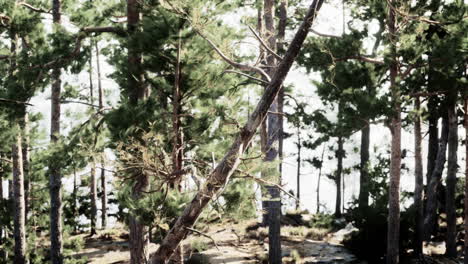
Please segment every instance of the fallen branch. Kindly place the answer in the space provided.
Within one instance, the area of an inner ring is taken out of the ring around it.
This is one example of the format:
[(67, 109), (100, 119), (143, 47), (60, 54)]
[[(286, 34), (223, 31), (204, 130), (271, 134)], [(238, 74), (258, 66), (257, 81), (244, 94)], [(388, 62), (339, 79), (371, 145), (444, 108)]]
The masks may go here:
[(205, 237), (209, 238), (214, 244), (217, 250), (220, 251), (220, 250), (215, 240), (216, 239), (214, 239), (210, 236), (204, 233), (202, 233), (202, 232), (192, 228), (186, 227), (186, 229), (190, 231), (198, 234)]
[(269, 84), (266, 88), (256, 108), (250, 116), (248, 121), (238, 134), (235, 140), (223, 158), (218, 164), (208, 178), (205, 185), (200, 189), (162, 241), (156, 252), (151, 256), (151, 264), (166, 264), (180, 243), (186, 236), (189, 232), (188, 228), (192, 227), (195, 223), (204, 209), (213, 198), (222, 191), (241, 162), (240, 158), (248, 147), (260, 124), (265, 120), (269, 108), (279, 92), (285, 79), (298, 55), (321, 6), (325, 0), (314, 0), (311, 5), (302, 23), (294, 37), (283, 59), (278, 66)]

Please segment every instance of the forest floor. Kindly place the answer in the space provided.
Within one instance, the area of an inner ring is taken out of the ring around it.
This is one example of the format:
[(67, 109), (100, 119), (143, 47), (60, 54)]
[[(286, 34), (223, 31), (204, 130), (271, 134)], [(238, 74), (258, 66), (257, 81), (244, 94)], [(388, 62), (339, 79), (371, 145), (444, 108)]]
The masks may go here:
[[(266, 228), (248, 228), (255, 225), (255, 220), (241, 223), (234, 223), (214, 224), (201, 229), (199, 233), (192, 233), (184, 242), (184, 250), (187, 263), (210, 263), (214, 264), (229, 263), (261, 263), (266, 260), (268, 249), (268, 234)], [(325, 229), (314, 229), (301, 226), (282, 226), (283, 261), (287, 263), (359, 263), (353, 255), (339, 244)], [(90, 238), (83, 234), (73, 237), (84, 239), (85, 244), (83, 249), (73, 255), (77, 258), (87, 258), (87, 263), (96, 264), (124, 264), (129, 263), (129, 255), (128, 234), (121, 228), (100, 231), (96, 236)], [(152, 253), (157, 249), (158, 245), (151, 243), (149, 251)]]
[[(266, 228), (256, 226), (256, 222), (253, 220), (240, 223), (232, 223), (212, 224), (199, 228), (200, 233), (192, 233), (184, 242), (184, 254), (188, 264), (199, 264), (203, 263), (218, 264), (227, 263), (234, 264), (267, 263), (268, 241), (268, 232)], [(303, 226), (282, 226), (282, 247), (283, 263), (310, 263), (333, 264), (362, 264), (367, 263), (359, 260), (341, 245), (342, 238), (354, 229), (350, 225), (334, 234), (325, 229), (310, 228)], [(89, 264), (129, 264), (129, 255), (128, 234), (122, 227), (99, 232), (96, 236), (90, 238), (83, 234), (72, 237), (72, 239), (82, 239), (86, 242), (81, 250), (72, 256), (76, 258), (85, 258)], [(435, 244), (425, 249), (425, 253), (439, 254), (444, 250), (444, 246)], [(446, 260), (433, 259), (427, 263), (458, 263)], [(149, 250), (150, 254), (156, 251), (158, 245), (151, 242)], [(408, 263), (420, 263), (411, 261)]]

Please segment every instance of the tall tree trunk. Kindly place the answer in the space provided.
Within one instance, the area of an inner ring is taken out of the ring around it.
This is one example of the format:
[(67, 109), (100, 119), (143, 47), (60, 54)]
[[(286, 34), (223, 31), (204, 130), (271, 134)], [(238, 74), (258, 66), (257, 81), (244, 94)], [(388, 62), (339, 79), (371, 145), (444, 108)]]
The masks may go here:
[(464, 219), (464, 234), (465, 232), (464, 241), (464, 264), (468, 264), (468, 93), (466, 96), (465, 94), (464, 105), (464, 115), (465, 137), (465, 189), (464, 212), (465, 216)]
[[(106, 230), (107, 226), (107, 190), (106, 186), (105, 165), (105, 155), (106, 154), (102, 153), (101, 160), (101, 190), (102, 194), (101, 199), (101, 228)], [(98, 45), (98, 41), (95, 41), (96, 61), (97, 76), (98, 86), (98, 105), (101, 112), (104, 107), (104, 93), (102, 85), (101, 71), (100, 62), (100, 50)]]
[(319, 214), (320, 212), (320, 186), (322, 171), (324, 157), (326, 146), (325, 144), (323, 147), (320, 163), (319, 173), (318, 176), (316, 194), (317, 194), (316, 199), (317, 206), (316, 209), (316, 214)]
[[(391, 117), (391, 131), (392, 135), (391, 148), (390, 180), (389, 193), (389, 205), (387, 239), (387, 264), (399, 264), (399, 243), (400, 221), (400, 207), (399, 203), (400, 197), (400, 181), (401, 159), (401, 107), (399, 87), (396, 81), (398, 73), (398, 64), (396, 52), (396, 17), (395, 12), (392, 8), (388, 8), (388, 19), (387, 17), (391, 53), (390, 72), (390, 87), (392, 95), (392, 101), (394, 112)], [(394, 4), (396, 0), (389, 0), (389, 4)]]
[[(78, 207), (77, 209), (78, 201), (78, 189), (77, 176), (76, 167), (74, 163), (73, 164), (73, 180), (72, 203), (72, 212), (74, 220), (76, 220), (78, 217)], [(73, 227), (74, 233), (75, 234), (79, 233), (78, 232), (78, 225), (75, 224)]]
[[(282, 176), (283, 168), (282, 164), (283, 156), (284, 127), (284, 86), (280, 91), (278, 95), (278, 102), (279, 124), (279, 134), (278, 153), (280, 161), (279, 166), (279, 170), (280, 176), (279, 183), (282, 184)], [(279, 20), (278, 24), (277, 45), (277, 49), (279, 54), (283, 55), (285, 51), (285, 44), (284, 46), (285, 39), (285, 35), (287, 23), (287, 14), (288, 0), (281, 0), (279, 8)]]
[(447, 116), (444, 116), (442, 124), (442, 132), (438, 148), (438, 151), (434, 169), (430, 177), (430, 181), (427, 187), (427, 197), (425, 214), (424, 223), (424, 241), (430, 241), (433, 230), (437, 220), (437, 190), (440, 183), (442, 174), (446, 160), (446, 154), (448, 138), (449, 130), (449, 122)]
[[(431, 96), (428, 101), (427, 108), (428, 106), (428, 123), (429, 121), (428, 133), (429, 137), (428, 142), (427, 165), (426, 185), (429, 186), (434, 169), (435, 169), (438, 152), (439, 142), (439, 129), (438, 124), (440, 115), (438, 109), (439, 99), (435, 96)], [(429, 62), (428, 85), (428, 92), (435, 92), (438, 88), (434, 86), (433, 82), (434, 76), (433, 67), (431, 63), (431, 59), (432, 55), (429, 55)]]
[(456, 111), (457, 92), (454, 87), (448, 96), (449, 98), (448, 111), (449, 125), (448, 148), (448, 163), (446, 183), (446, 207), (447, 223), (446, 246), (446, 254), (448, 257), (455, 258), (457, 257), (457, 253), (456, 238), (457, 232), (456, 217), (455, 198), (456, 184), (457, 180), (456, 175), (458, 168), (457, 161), (458, 139), (458, 123)]
[[(282, 263), (281, 256), (280, 220), (281, 216), (281, 202), (280, 191), (276, 185), (267, 185), (266, 189), (269, 195), (267, 203), (266, 211), (268, 215), (269, 245), (269, 264), (277, 264)], [(276, 96), (271, 105), (267, 117), (267, 132), (266, 151), (265, 162), (275, 162), (278, 158), (278, 149), (280, 128), (278, 110), (278, 100)], [(275, 17), (275, 0), (264, 0), (265, 37), (268, 45), (271, 50), (276, 51), (277, 47), (276, 44), (277, 40), (274, 17)], [(267, 72), (270, 78), (273, 76), (276, 65), (276, 60), (273, 54), (268, 53), (266, 58), (268, 67)], [(267, 170), (267, 177), (275, 183), (279, 183), (280, 177), (279, 170), (275, 168)]]
[(370, 125), (367, 121), (367, 125), (361, 129), (361, 138), (360, 161), (360, 186), (358, 202), (359, 204), (359, 208), (365, 210), (368, 208), (369, 202), (369, 186), (370, 182), (369, 175), (369, 161), (370, 153), (369, 155), (370, 139)]
[[(49, 173), (50, 174), (49, 183), (51, 204), (50, 213), (50, 228), (51, 250), (51, 264), (63, 264), (62, 241), (62, 192), (61, 188), (62, 182), (60, 168), (56, 161), (51, 161), (49, 168), (50, 168)], [(60, 132), (60, 118), (61, 114), (60, 112), (61, 76), (61, 71), (59, 67), (52, 69), (52, 83), (51, 110), (51, 133), (50, 137), (52, 146), (58, 143)], [(61, 24), (61, 4), (60, 0), (52, 0), (52, 9), (53, 23), (57, 24)]]
[(300, 206), (300, 185), (301, 167), (301, 161), (302, 157), (301, 156), (301, 143), (302, 145), (301, 138), (300, 128), (298, 125), (297, 130), (298, 141), (297, 144), (297, 155), (298, 153), (297, 162), (297, 193), (296, 210), (299, 210)]
[(90, 236), (97, 234), (96, 230), (97, 220), (97, 198), (98, 200), (97, 193), (97, 187), (96, 168), (96, 164), (94, 158), (90, 158), (92, 159), (91, 163), (90, 176), (90, 186), (91, 206), (91, 213), (90, 217), (91, 223), (90, 232)]
[(250, 117), (246, 125), (241, 129), (232, 145), (218, 165), (208, 178), (205, 185), (201, 188), (163, 240), (159, 248), (152, 257), (152, 264), (161, 264), (166, 263), (169, 258), (174, 252), (180, 242), (189, 232), (188, 228), (192, 227), (200, 215), (203, 210), (215, 195), (219, 193), (227, 183), (230, 177), (235, 171), (240, 162), (240, 158), (249, 144), (255, 134), (257, 129), (265, 118), (271, 105), (278, 93), (292, 65), (301, 49), (307, 35), (315, 18), (323, 3), (323, 0), (314, 0), (309, 9), (303, 21), (289, 47), (283, 59), (277, 68), (270, 83), (266, 88), (255, 110)]
[(15, 242), (14, 249), (14, 263), (21, 264), (27, 263), (26, 256), (25, 219), (24, 180), (23, 168), (22, 145), (22, 141), (21, 130), (20, 125), (17, 125), (18, 133), (17, 131), (16, 141), (12, 147), (13, 173), (14, 204), (14, 238)]
[(422, 152), (422, 139), (421, 122), (420, 107), (421, 103), (418, 95), (415, 99), (415, 106), (416, 114), (414, 123), (415, 143), (415, 182), (414, 201), (414, 205), (416, 213), (415, 226), (414, 249), (415, 254), (419, 256), (423, 253), (422, 249), (423, 245), (423, 224), (424, 219), (423, 198), (423, 188), (424, 190), (423, 181), (423, 175)]
[(335, 217), (341, 217), (342, 214), (341, 209), (341, 200), (342, 192), (341, 185), (343, 168), (344, 146), (343, 137), (339, 136), (341, 137), (338, 137), (338, 148), (336, 152), (337, 162), (337, 168), (335, 176), (336, 194), (335, 213)]
[[(6, 262), (7, 256), (6, 248), (3, 246), (5, 241), (6, 235), (5, 236), (6, 230), (6, 229), (4, 225), (0, 225), (0, 259)], [(3, 163), (2, 165), (0, 160), (0, 200), (3, 204), (4, 200), (4, 196), (3, 181), (5, 176), (5, 172), (3, 168)], [(1, 158), (1, 154), (0, 156)]]
[[(128, 75), (127, 79), (128, 83), (128, 92), (131, 105), (136, 105), (140, 101), (145, 100), (149, 95), (149, 91), (143, 82), (142, 59), (140, 44), (137, 35), (140, 19), (140, 2), (137, 0), (127, 0), (127, 29), (129, 34), (128, 45)], [(129, 223), (130, 235), (129, 239), (130, 245), (130, 264), (137, 264), (146, 263), (148, 259), (148, 247), (149, 243), (148, 234), (148, 229), (140, 220), (137, 215), (130, 215)], [(141, 199), (145, 192), (149, 191), (149, 176), (143, 173), (134, 176), (135, 182), (132, 188), (132, 197), (135, 201)]]
[(24, 189), (25, 193), (24, 197), (25, 201), (25, 222), (26, 224), (28, 220), (29, 206), (29, 196), (31, 187), (30, 172), (30, 150), (29, 152), (30, 144), (30, 131), (29, 118), (29, 114), (26, 112), (24, 116), (23, 131), (24, 131), (23, 140), (22, 152), (23, 156), (23, 163), (24, 185)]
[[(96, 166), (96, 162), (93, 155), (91, 158), (90, 179), (90, 187), (89, 185), (90, 191), (91, 209), (90, 216), (90, 236), (97, 234), (96, 230), (97, 220), (97, 189)], [(93, 106), (94, 100), (94, 93), (93, 76), (92, 53), (91, 51), (91, 55), (89, 61), (89, 67), (90, 94), (89, 103)], [(93, 111), (93, 107), (90, 105), (90, 110)], [(97, 133), (96, 136), (97, 138)]]

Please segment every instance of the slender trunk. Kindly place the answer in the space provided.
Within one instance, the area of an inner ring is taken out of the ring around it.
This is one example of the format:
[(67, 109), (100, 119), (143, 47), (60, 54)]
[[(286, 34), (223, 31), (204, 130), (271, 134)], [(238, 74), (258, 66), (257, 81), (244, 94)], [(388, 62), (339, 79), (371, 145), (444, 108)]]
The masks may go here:
[[(91, 202), (90, 223), (90, 236), (97, 234), (96, 228), (97, 222), (97, 186), (96, 169), (96, 165), (94, 157), (91, 157), (90, 180), (90, 198)], [(93, 76), (92, 53), (91, 51), (91, 55), (89, 61), (89, 70), (90, 94), (89, 103), (93, 106), (94, 100), (94, 93)], [(90, 110), (93, 111), (93, 107), (91, 105)], [(97, 138), (97, 133), (96, 136)]]
[(427, 196), (425, 216), (424, 223), (424, 240), (429, 242), (437, 220), (437, 190), (440, 183), (442, 174), (446, 160), (446, 154), (448, 138), (449, 130), (449, 123), (448, 118), (444, 116), (442, 124), (442, 132), (439, 145), (438, 147), (438, 151), (434, 169), (430, 177), (430, 181), (427, 187)]
[(322, 170), (324, 157), (326, 146), (325, 144), (322, 151), (322, 153), (320, 163), (319, 172), (318, 176), (316, 194), (317, 192), (316, 200), (317, 206), (316, 210), (316, 214), (319, 214), (320, 212), (320, 186)]
[[(52, 161), (49, 165), (50, 170), (49, 171), (50, 176), (49, 180), (50, 196), (51, 201), (50, 204), (50, 228), (51, 250), (51, 264), (63, 264), (62, 233), (62, 192), (61, 188), (62, 182), (60, 168), (56, 161)], [(51, 108), (51, 124), (50, 137), (52, 146), (58, 143), (60, 132), (60, 112), (61, 76), (60, 78), (61, 72), (60, 68), (54, 68), (52, 71), (52, 85)], [(57, 24), (61, 24), (61, 4), (60, 0), (52, 0), (52, 7), (53, 23)]]
[(314, 0), (309, 9), (301, 25), (293, 39), (283, 59), (277, 68), (270, 83), (266, 88), (255, 110), (244, 127), (239, 132), (235, 140), (215, 169), (208, 178), (205, 185), (201, 188), (163, 240), (159, 248), (152, 257), (152, 264), (161, 264), (166, 263), (169, 258), (174, 252), (180, 242), (189, 232), (188, 228), (192, 227), (204, 209), (214, 196), (218, 194), (228, 182), (231, 176), (236, 170), (240, 162), (240, 158), (249, 144), (257, 129), (265, 118), (270, 107), (278, 93), (292, 65), (301, 49), (307, 35), (315, 18), (323, 3), (323, 0)]
[[(283, 156), (284, 127), (284, 88), (282, 88), (278, 95), (278, 102), (279, 124), (279, 134), (278, 153), (280, 161), (279, 168), (280, 177), (279, 182), (280, 186), (282, 183), (282, 176), (283, 168), (282, 164)], [(283, 55), (285, 51), (285, 47), (284, 43), (285, 39), (285, 34), (287, 22), (287, 14), (288, 0), (281, 0), (279, 8), (279, 21), (278, 26), (277, 45), (277, 49), (279, 54)]]
[(344, 145), (343, 141), (343, 137), (339, 136), (341, 137), (338, 137), (338, 150), (336, 151), (337, 163), (337, 168), (335, 176), (336, 192), (335, 214), (336, 217), (341, 217), (342, 212), (341, 211), (341, 198), (342, 194), (341, 189), (342, 191), (341, 186), (343, 167)]
[[(392, 100), (394, 112), (391, 117), (391, 131), (392, 135), (391, 148), (390, 180), (389, 193), (389, 203), (387, 241), (387, 264), (399, 264), (399, 243), (400, 221), (400, 207), (399, 203), (400, 197), (400, 180), (401, 158), (401, 104), (399, 87), (396, 81), (398, 73), (398, 64), (396, 54), (396, 23), (395, 12), (392, 8), (388, 8), (388, 27), (391, 52), (390, 75), (390, 87), (392, 95)], [(389, 4), (394, 4), (396, 0), (389, 0)]]
[(465, 189), (464, 212), (465, 216), (464, 219), (464, 235), (465, 233), (464, 240), (464, 264), (468, 264), (468, 95), (466, 95), (464, 101), (464, 115), (465, 137)]
[(97, 193), (97, 187), (96, 168), (96, 164), (94, 160), (94, 158), (93, 157), (91, 162), (90, 181), (90, 185), (91, 205), (91, 212), (90, 219), (91, 221), (90, 236), (92, 236), (96, 234), (97, 216), (97, 198), (98, 200)]
[[(105, 165), (105, 156), (103, 152), (101, 159), (101, 189), (102, 193), (101, 200), (101, 228), (106, 230), (107, 226), (107, 190), (106, 186)], [(100, 64), (100, 51), (98, 41), (95, 41), (96, 59), (97, 78), (98, 84), (98, 102), (99, 110), (102, 110), (104, 107), (104, 93), (102, 85), (101, 71)]]
[(107, 189), (106, 184), (105, 167), (104, 158), (102, 158), (101, 167), (102, 165), (101, 172), (101, 178), (100, 176), (101, 182), (101, 190), (102, 194), (101, 199), (101, 227), (104, 231), (107, 227)]
[[(73, 184), (72, 199), (73, 197), (72, 204), (72, 209), (73, 219), (76, 221), (78, 217), (78, 211), (77, 207), (78, 203), (77, 197), (78, 189), (77, 180), (77, 176), (75, 164), (73, 164)], [(73, 227), (74, 233), (77, 234), (78, 232), (78, 226), (76, 223)]]
[(414, 205), (416, 214), (415, 223), (414, 251), (417, 256), (422, 255), (423, 243), (423, 223), (424, 218), (423, 201), (423, 177), (422, 150), (422, 139), (421, 122), (420, 107), (421, 103), (418, 95), (415, 100), (415, 107), (416, 115), (414, 123), (415, 143), (415, 182), (414, 201)]
[[(131, 104), (136, 105), (141, 101), (145, 100), (149, 95), (149, 91), (143, 81), (142, 58), (140, 44), (136, 34), (139, 30), (140, 16), (140, 2), (137, 0), (127, 0), (127, 28), (129, 36), (128, 43), (128, 75), (127, 79), (128, 83), (128, 93)], [(129, 224), (130, 234), (129, 238), (130, 250), (130, 264), (139, 264), (146, 263), (149, 257), (148, 252), (149, 239), (148, 238), (148, 229), (140, 220), (137, 215), (130, 215)], [(132, 199), (137, 200), (142, 198), (145, 192), (149, 191), (149, 177), (144, 173), (137, 172), (137, 175), (134, 176), (135, 182), (132, 188)]]
[(14, 263), (21, 264), (27, 263), (26, 256), (25, 219), (24, 180), (23, 167), (22, 146), (22, 142), (21, 129), (19, 125), (17, 126), (18, 130), (16, 140), (12, 147), (13, 173), (14, 204), (14, 238), (15, 242), (14, 249)]
[[(428, 142), (427, 165), (426, 184), (429, 186), (436, 164), (437, 154), (438, 156), (439, 138), (439, 129), (438, 124), (439, 118), (438, 103), (439, 99), (435, 96), (431, 96), (428, 101), (427, 108), (428, 106), (428, 123), (429, 121), (428, 133), (429, 137)], [(432, 55), (429, 55), (429, 59), (428, 88), (428, 92), (435, 92), (437, 89), (433, 83), (434, 76), (433, 67), (431, 63), (431, 59)]]
[(448, 106), (449, 129), (448, 144), (448, 163), (446, 183), (446, 207), (447, 223), (446, 246), (446, 256), (453, 258), (457, 258), (456, 234), (457, 236), (456, 213), (455, 200), (456, 184), (457, 180), (456, 175), (458, 168), (457, 161), (458, 139), (458, 125), (456, 111), (457, 92), (452, 88), (453, 91), (448, 95), (450, 102)]
[[(281, 202), (280, 191), (276, 185), (267, 185), (266, 189), (269, 195), (268, 205), (266, 209), (268, 215), (269, 243), (269, 264), (277, 264), (282, 263), (281, 254), (280, 223), (281, 211)], [(265, 162), (275, 162), (278, 158), (279, 137), (280, 129), (278, 110), (278, 100), (276, 97), (271, 105), (267, 117), (267, 132), (266, 151)], [(264, 0), (264, 7), (265, 37), (269, 48), (276, 52), (277, 49), (276, 43), (277, 39), (274, 19), (275, 9), (275, 0)], [(272, 77), (274, 73), (276, 65), (276, 60), (273, 54), (267, 53), (266, 61), (269, 67), (267, 70), (268, 76)], [(270, 179), (275, 183), (279, 183), (280, 179), (279, 169), (274, 168), (267, 171), (268, 177)]]
[(360, 162), (360, 185), (359, 196), (358, 200), (360, 209), (366, 210), (369, 204), (369, 185), (370, 181), (369, 176), (369, 161), (370, 153), (369, 155), (370, 139), (370, 126), (368, 121), (365, 127), (361, 129), (361, 139)]
[(29, 118), (29, 114), (26, 112), (24, 116), (24, 123), (23, 132), (24, 130), (23, 141), (22, 151), (23, 157), (23, 166), (25, 197), (24, 195), (25, 203), (25, 223), (27, 223), (29, 211), (30, 211), (29, 204), (29, 196), (31, 187), (30, 172), (30, 150), (29, 152), (30, 144), (30, 131)]
[[(182, 143), (180, 115), (181, 101), (181, 92), (180, 88), (181, 82), (181, 63), (180, 58), (182, 46), (181, 33), (181, 29), (179, 29), (179, 34), (178, 38), (177, 51), (176, 63), (175, 72), (175, 79), (173, 93), (173, 113), (172, 117), (173, 125), (173, 142), (172, 159), (173, 167), (172, 167), (174, 175), (179, 175), (182, 170), (182, 163), (183, 159), (182, 152), (183, 148)], [(182, 191), (181, 186), (181, 177), (177, 177), (171, 184), (171, 188), (176, 188), (177, 190)]]
[(298, 125), (297, 129), (297, 133), (298, 139), (297, 145), (298, 153), (297, 151), (298, 156), (297, 161), (297, 193), (296, 210), (299, 210), (300, 206), (300, 185), (301, 167), (301, 143), (302, 145), (301, 139), (300, 128)]
[[(4, 225), (0, 225), (0, 259), (6, 262), (6, 250), (4, 246), (3, 247), (4, 242), (6, 229), (5, 230)], [(3, 182), (5, 174), (5, 172), (0, 160), (0, 200), (3, 204), (4, 200), (4, 195)], [(1, 154), (0, 156), (1, 158)]]

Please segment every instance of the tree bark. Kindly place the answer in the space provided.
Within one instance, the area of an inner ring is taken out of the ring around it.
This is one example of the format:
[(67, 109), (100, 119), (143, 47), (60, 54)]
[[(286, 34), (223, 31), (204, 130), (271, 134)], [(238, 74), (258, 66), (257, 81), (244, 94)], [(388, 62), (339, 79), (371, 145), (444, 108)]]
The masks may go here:
[(424, 190), (423, 181), (423, 175), (422, 152), (422, 141), (421, 120), (420, 109), (421, 103), (418, 95), (415, 100), (415, 108), (416, 114), (414, 123), (415, 143), (415, 182), (414, 201), (414, 205), (416, 214), (415, 223), (414, 251), (417, 256), (422, 255), (423, 251), (423, 225), (424, 221), (423, 198), (423, 188)]
[[(400, 221), (400, 207), (399, 203), (400, 197), (400, 180), (401, 158), (401, 104), (399, 88), (396, 82), (398, 71), (398, 64), (396, 52), (396, 23), (395, 12), (392, 8), (388, 8), (388, 16), (387, 20), (388, 26), (391, 57), (390, 68), (390, 87), (392, 95), (392, 102), (394, 112), (391, 117), (391, 131), (392, 135), (391, 148), (390, 180), (389, 193), (389, 203), (387, 241), (387, 264), (399, 264), (399, 243)], [(394, 4), (396, 0), (389, 0), (389, 4)]]
[[(138, 29), (140, 21), (140, 2), (137, 0), (127, 0), (127, 28), (129, 36), (128, 43), (128, 75), (127, 79), (128, 83), (128, 93), (131, 105), (135, 105), (144, 100), (149, 96), (149, 91), (143, 81), (142, 58), (140, 46), (140, 42), (137, 38)], [(140, 220), (137, 215), (130, 215), (129, 224), (130, 234), (129, 238), (130, 250), (130, 264), (137, 264), (146, 263), (149, 257), (148, 252), (149, 239), (148, 234), (148, 229)], [(137, 201), (143, 196), (145, 192), (149, 191), (149, 176), (143, 173), (135, 174), (135, 183), (132, 189), (132, 198)]]
[(442, 132), (438, 148), (438, 151), (434, 169), (430, 177), (430, 181), (427, 188), (427, 195), (426, 208), (424, 222), (424, 241), (430, 241), (433, 230), (437, 220), (437, 190), (441, 180), (442, 173), (444, 169), (444, 165), (446, 161), (446, 154), (448, 138), (449, 130), (448, 118), (445, 116), (442, 123)]
[(337, 162), (337, 168), (335, 176), (336, 194), (335, 213), (335, 217), (341, 217), (342, 214), (341, 209), (341, 199), (342, 194), (341, 189), (342, 178), (343, 166), (344, 146), (343, 137), (339, 136), (341, 137), (338, 137), (338, 148), (336, 152)]
[[(427, 165), (426, 184), (428, 187), (430, 183), (432, 175), (436, 165), (436, 161), (438, 153), (439, 141), (439, 130), (438, 123), (440, 115), (438, 109), (438, 103), (439, 99), (435, 96), (431, 96), (428, 101), (427, 108), (428, 106), (428, 118), (429, 124), (428, 133), (429, 137), (428, 142)], [(428, 86), (428, 92), (434, 92), (438, 89), (433, 85), (434, 74), (431, 63), (431, 59), (432, 55), (429, 55), (429, 59)]]
[(14, 263), (23, 264), (27, 263), (26, 256), (25, 217), (25, 210), (24, 179), (23, 168), (22, 145), (22, 141), (21, 130), (20, 125), (17, 125), (18, 133), (17, 131), (16, 141), (12, 147), (13, 173), (14, 206), (14, 238), (15, 242), (14, 249)]
[(468, 264), (468, 95), (465, 95), (464, 104), (464, 116), (465, 138), (465, 188), (464, 211), (464, 215), (465, 213), (464, 222), (464, 234), (465, 232), (464, 241), (464, 264)]
[(361, 134), (360, 165), (360, 187), (358, 200), (359, 208), (364, 210), (368, 208), (369, 202), (369, 161), (370, 153), (369, 155), (370, 139), (370, 125), (366, 125), (365, 127), (361, 129)]
[(152, 257), (152, 264), (166, 263), (181, 241), (190, 231), (185, 227), (192, 227), (203, 210), (213, 197), (221, 191), (227, 183), (239, 164), (241, 157), (256, 131), (265, 118), (268, 111), (279, 91), (284, 80), (288, 73), (302, 46), (314, 20), (323, 3), (323, 0), (314, 0), (310, 7), (304, 20), (291, 43), (283, 59), (279, 65), (270, 83), (266, 88), (255, 110), (250, 117), (247, 123), (238, 134), (236, 139), (231, 146), (224, 157), (219, 163), (207, 180), (207, 184), (201, 188), (163, 240), (160, 246), (156, 252)]
[(458, 168), (457, 161), (458, 139), (458, 125), (456, 111), (457, 92), (453, 87), (448, 96), (449, 98), (448, 111), (449, 124), (448, 147), (448, 163), (446, 183), (446, 208), (447, 222), (446, 245), (446, 256), (453, 258), (457, 258), (456, 234), (457, 236), (456, 213), (455, 200), (456, 184), (457, 180), (456, 175)]
[[(280, 161), (279, 166), (280, 179), (279, 180), (280, 186), (282, 183), (282, 174), (283, 168), (282, 164), (283, 156), (284, 127), (284, 86), (280, 91), (278, 95), (278, 102), (279, 124), (279, 134), (278, 153)], [(288, 0), (281, 0), (279, 8), (279, 21), (278, 25), (277, 46), (278, 54), (283, 55), (285, 51), (284, 45), (285, 39), (285, 35), (287, 22), (288, 14), (287, 14)]]
[[(51, 264), (63, 264), (62, 233), (62, 192), (61, 188), (62, 182), (60, 168), (54, 160), (49, 165), (50, 168), (49, 173), (49, 183), (51, 204), (50, 213), (50, 228), (51, 250)], [(60, 120), (61, 112), (60, 114), (61, 84), (61, 71), (58, 67), (52, 69), (52, 83), (51, 110), (51, 133), (50, 137), (52, 146), (58, 144), (60, 133)], [(52, 9), (53, 23), (59, 25), (61, 22), (61, 5), (60, 0), (52, 0)]]

